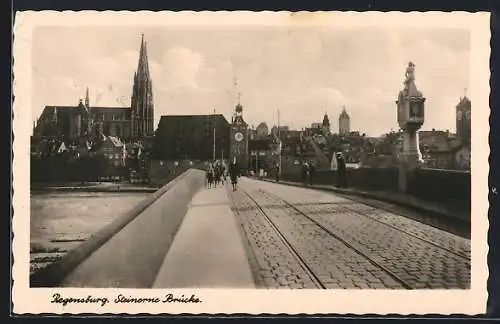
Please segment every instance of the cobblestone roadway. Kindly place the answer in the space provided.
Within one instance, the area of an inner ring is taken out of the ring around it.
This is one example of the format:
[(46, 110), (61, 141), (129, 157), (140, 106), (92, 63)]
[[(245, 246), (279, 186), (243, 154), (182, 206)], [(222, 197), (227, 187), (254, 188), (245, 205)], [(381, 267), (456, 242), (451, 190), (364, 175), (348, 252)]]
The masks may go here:
[[(465, 258), (455, 255), (421, 240), (416, 237), (423, 238), (458, 254), (466, 256), (470, 256), (470, 241), (454, 235), (389, 212), (380, 210), (327, 193), (300, 188), (260, 182), (254, 180), (244, 179), (241, 185), (248, 190), (256, 190), (261, 189), (277, 195), (291, 203), (297, 208), (354, 246), (370, 253), (370, 257), (416, 288), (470, 288), (470, 261)], [(388, 223), (417, 237), (412, 236), (374, 220), (374, 218), (382, 222)], [(267, 194), (267, 201), (274, 204), (281, 201)]]
[[(283, 205), (266, 206), (266, 197), (244, 184), (245, 189), (249, 189), (249, 193), (260, 205), (285, 236), (287, 240), (296, 250), (326, 288), (380, 288), (403, 289), (402, 285), (397, 282), (381, 269), (371, 263), (365, 258), (361, 256), (291, 208)], [(266, 222), (264, 217), (249, 198), (238, 192), (230, 194), (238, 214), (252, 250), (259, 265), (260, 272), (267, 276), (266, 282), (273, 286), (278, 286), (273, 280), (281, 286), (289, 285), (290, 288), (300, 288), (296, 285), (287, 284), (289, 276), (295, 274), (289, 265), (285, 271), (292, 270), (291, 273), (281, 271), (268, 263), (271, 255), (271, 263), (274, 255), (281, 257), (279, 263), (293, 264), (292, 254), (284, 252), (288, 249), (283, 244), (276, 244), (275, 238), (271, 245), (267, 243), (277, 235), (273, 229), (262, 224)], [(302, 272), (298, 277), (303, 278)]]
[(253, 259), (251, 263), (254, 271), (254, 276), (257, 276), (257, 284), (262, 285), (268, 288), (317, 288), (306, 271), (302, 267), (299, 262), (276, 234), (275, 231), (265, 219), (252, 201), (240, 191), (236, 192), (230, 192), (230, 198), (238, 222), (242, 228), (244, 237), (250, 249), (249, 253), (253, 254)]

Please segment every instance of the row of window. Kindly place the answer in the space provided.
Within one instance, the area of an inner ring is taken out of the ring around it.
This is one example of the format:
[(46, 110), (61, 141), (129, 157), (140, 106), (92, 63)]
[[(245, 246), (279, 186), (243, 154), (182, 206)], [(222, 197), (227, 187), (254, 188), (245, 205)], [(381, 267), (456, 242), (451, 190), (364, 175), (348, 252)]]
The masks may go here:
[(113, 153), (115, 154), (104, 153), (104, 157), (107, 159), (122, 159), (123, 155), (119, 153)]
[[(110, 120), (116, 121), (125, 120), (123, 121), (129, 120), (125, 114), (117, 114), (113, 113), (111, 114), (99, 113), (95, 113), (97, 114), (93, 114), (93, 118), (97, 120), (107, 120), (112, 119)], [(110, 116), (112, 118), (109, 118)], [(106, 118), (107, 116), (108, 118)]]

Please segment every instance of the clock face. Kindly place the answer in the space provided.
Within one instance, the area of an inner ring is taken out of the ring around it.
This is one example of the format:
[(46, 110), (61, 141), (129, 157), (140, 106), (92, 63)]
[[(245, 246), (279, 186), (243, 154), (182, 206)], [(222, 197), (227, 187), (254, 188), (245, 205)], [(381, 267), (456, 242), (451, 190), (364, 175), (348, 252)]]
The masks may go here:
[(467, 119), (470, 119), (471, 117), (471, 112), (469, 111), (467, 111), (466, 114)]
[(235, 137), (235, 140), (239, 142), (243, 140), (244, 137), (242, 133), (241, 132), (237, 132), (234, 137)]
[(462, 119), (462, 111), (460, 110), (458, 111), (457, 112), (457, 119), (460, 120)]

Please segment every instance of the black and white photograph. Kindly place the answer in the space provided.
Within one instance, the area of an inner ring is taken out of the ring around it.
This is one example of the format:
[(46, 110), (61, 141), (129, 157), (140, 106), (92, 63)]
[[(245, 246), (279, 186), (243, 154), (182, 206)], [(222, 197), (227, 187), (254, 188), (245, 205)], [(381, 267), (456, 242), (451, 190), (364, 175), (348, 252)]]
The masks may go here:
[[(481, 313), (486, 301), (487, 212), (489, 57), (489, 15), (484, 13), (270, 12), (40, 12), (17, 13), (14, 31), (14, 218), (14, 307), (21, 313), (234, 313)], [(28, 302), (27, 293), (40, 302)]]

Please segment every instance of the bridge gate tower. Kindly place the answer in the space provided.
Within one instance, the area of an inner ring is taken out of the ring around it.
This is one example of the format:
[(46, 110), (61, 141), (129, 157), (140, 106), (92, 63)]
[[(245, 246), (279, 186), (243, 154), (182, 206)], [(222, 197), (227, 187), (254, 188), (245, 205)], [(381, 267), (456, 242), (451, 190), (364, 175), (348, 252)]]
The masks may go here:
[(238, 99), (238, 102), (235, 108), (235, 112), (232, 118), (231, 126), (230, 131), (230, 163), (235, 159), (240, 168), (242, 172), (246, 172), (248, 165), (248, 124), (244, 120), (242, 114), (244, 109)]

